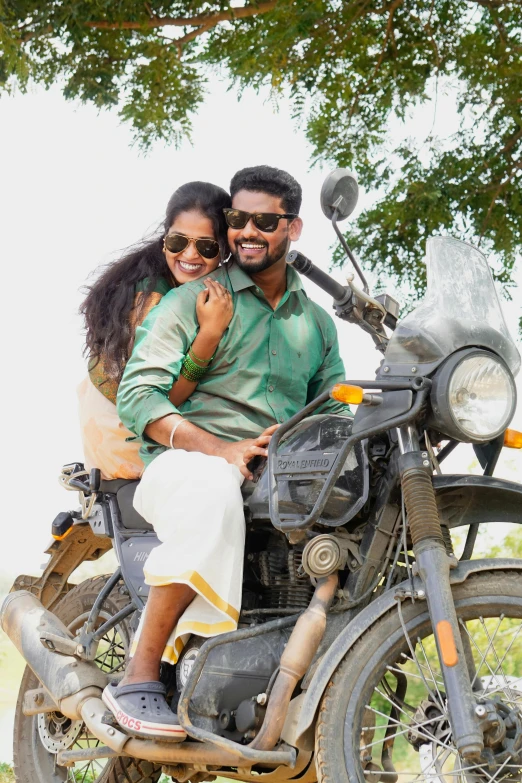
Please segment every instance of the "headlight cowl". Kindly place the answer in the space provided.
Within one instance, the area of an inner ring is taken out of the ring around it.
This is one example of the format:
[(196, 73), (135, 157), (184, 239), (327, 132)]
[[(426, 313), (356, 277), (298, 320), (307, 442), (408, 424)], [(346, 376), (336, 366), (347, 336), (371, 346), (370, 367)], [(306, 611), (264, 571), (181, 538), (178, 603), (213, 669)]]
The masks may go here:
[(444, 434), (456, 440), (474, 443), (483, 443), (494, 439), (508, 427), (516, 408), (516, 388), (512, 374), (502, 360), (491, 352), (478, 349), (465, 349), (450, 356), (438, 370), (433, 380), (431, 399), (434, 418), (433, 425)]

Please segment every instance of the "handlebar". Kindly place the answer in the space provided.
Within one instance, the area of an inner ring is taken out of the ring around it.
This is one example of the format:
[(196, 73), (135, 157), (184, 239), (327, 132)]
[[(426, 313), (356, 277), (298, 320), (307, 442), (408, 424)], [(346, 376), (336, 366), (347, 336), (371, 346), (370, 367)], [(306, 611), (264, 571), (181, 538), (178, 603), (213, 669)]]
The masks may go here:
[(329, 275), (320, 269), (310, 260), (300, 252), (296, 250), (292, 250), (287, 254), (286, 259), (287, 264), (292, 265), (299, 273), (308, 277), (318, 286), (332, 297), (337, 305), (344, 304), (351, 300), (352, 296), (351, 290), (347, 287), (343, 286), (336, 281)]

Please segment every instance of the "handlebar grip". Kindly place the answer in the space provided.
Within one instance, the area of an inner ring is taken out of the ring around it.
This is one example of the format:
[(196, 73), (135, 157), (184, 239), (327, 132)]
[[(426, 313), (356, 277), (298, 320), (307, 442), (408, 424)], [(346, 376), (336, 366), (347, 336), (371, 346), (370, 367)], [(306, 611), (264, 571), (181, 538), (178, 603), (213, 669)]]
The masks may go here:
[(313, 264), (313, 262), (297, 250), (291, 250), (286, 257), (286, 262), (291, 265), (301, 274), (306, 276), (327, 293), (337, 302), (341, 303), (347, 298), (348, 290), (327, 274)]

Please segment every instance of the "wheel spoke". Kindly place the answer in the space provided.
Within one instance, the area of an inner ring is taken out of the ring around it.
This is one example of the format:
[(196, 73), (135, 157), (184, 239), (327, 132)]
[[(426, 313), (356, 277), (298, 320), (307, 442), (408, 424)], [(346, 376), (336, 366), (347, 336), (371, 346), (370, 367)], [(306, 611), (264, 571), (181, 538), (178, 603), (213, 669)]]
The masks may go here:
[[(517, 688), (522, 690), (522, 677), (518, 678), (513, 678), (513, 682), (509, 685), (510, 691), (514, 690), (513, 691), (518, 694), (518, 698), (514, 699), (510, 698), (505, 694), (504, 702), (514, 708), (522, 706), (522, 693)], [(503, 692), (502, 688), (498, 687), (496, 688), (488, 688), (486, 692), (488, 697), (498, 694)]]
[[(405, 672), (401, 669), (390, 665), (386, 668), (391, 672), (395, 672), (405, 674), (409, 677), (418, 679), (424, 682), (424, 678), (417, 674), (413, 672)], [(444, 687), (443, 681), (435, 680), (434, 681), (437, 686)]]
[[(102, 669), (108, 673), (113, 673), (123, 668), (125, 661), (125, 651), (123, 646), (119, 640), (116, 632), (114, 629), (100, 639), (100, 643), (101, 650), (95, 659), (95, 661)], [(102, 647), (104, 643), (108, 646)]]
[[(506, 650), (499, 663), (499, 667), (502, 666), (506, 658), (510, 653), (514, 643), (517, 639), (522, 630), (522, 624), (520, 624)], [(498, 669), (496, 669), (495, 672), (496, 673)]]
[(377, 687), (375, 690), (376, 694), (377, 693), (381, 696), (393, 706), (400, 710), (403, 714), (409, 717), (411, 716), (405, 710), (386, 694), (384, 693)]
[[(19, 699), (15, 723), (29, 733), (20, 735), (15, 728), (15, 751), (20, 759), (18, 776), (20, 780), (34, 780), (34, 770), (39, 770), (36, 783), (46, 783), (50, 780), (71, 783), (94, 783), (101, 780), (112, 779), (113, 760), (105, 758), (84, 758), (65, 767), (58, 763), (60, 753), (70, 751), (84, 751), (91, 752), (105, 744), (89, 732), (82, 720), (71, 720), (57, 711), (52, 713), (42, 713), (32, 716), (23, 716), (21, 708), (22, 699)], [(77, 637), (89, 617), (91, 608), (99, 595), (103, 579), (97, 577), (86, 581), (71, 590), (60, 603), (57, 614), (71, 634), (71, 638)], [(125, 667), (130, 633), (129, 621), (124, 619), (102, 636), (95, 651), (94, 663), (106, 674), (122, 671)], [(102, 606), (95, 628), (99, 628), (128, 603), (128, 599), (118, 592), (113, 592)], [(122, 780), (134, 780), (138, 771), (138, 763), (131, 759), (122, 760)], [(22, 681), (21, 695), (42, 685), (27, 668)], [(161, 775), (161, 768), (154, 764), (154, 770), (150, 777), (151, 783), (155, 783)]]
[(424, 647), (422, 641), (418, 636), (417, 642), (421, 649), (431, 676), (432, 681), (436, 689), (439, 700), (439, 705), (444, 714), (446, 714), (446, 710), (444, 706), (444, 700), (441, 694), (434, 674)]
[[(408, 650), (397, 651), (394, 658), (385, 662), (381, 679), (374, 684), (371, 698), (364, 707), (360, 743), (355, 745), (364, 761), (360, 781), (404, 781), (410, 783), (492, 783), (522, 782), (522, 767), (500, 747), (492, 747), (488, 759), (462, 760), (453, 741), (444, 685), (434, 637), (429, 626), (423, 635), (417, 632), (403, 633)], [(476, 679), (482, 685), (477, 695), (490, 699), (496, 695), (510, 709), (520, 709), (522, 718), (522, 676), (517, 644), (522, 638), (522, 623), (519, 616), (515, 624), (502, 614), (487, 618), (478, 613), (461, 623), (469, 639), (477, 668)], [(502, 752), (498, 762), (494, 761), (496, 752)], [(403, 632), (407, 629), (401, 616)]]
[[(396, 725), (404, 726), (405, 724), (396, 721), (385, 714), (378, 711), (370, 707), (374, 713), (387, 719)], [(434, 741), (444, 748), (448, 747), (430, 735), (425, 734), (422, 732), (417, 732), (430, 742)], [(384, 739), (381, 739), (361, 746), (361, 749), (368, 749), (374, 746), (383, 744)], [(397, 737), (403, 735), (411, 730), (411, 726), (407, 725), (402, 731), (396, 732), (394, 736)], [(425, 725), (432, 725), (434, 721), (430, 720), (423, 723), (414, 725), (416, 730)]]
[[(494, 647), (494, 640), (488, 632), (485, 624), (483, 618), (479, 618), (481, 625), (488, 640), (487, 648), (482, 654), (482, 652), (474, 637), (464, 625), (464, 627), (471, 642), (480, 656), (480, 662), (477, 668), (476, 676), (473, 680), (474, 685), (484, 664), (489, 672), (492, 681), (498, 685), (494, 690), (495, 693), (503, 693), (507, 702), (512, 704), (511, 695), (507, 693), (499, 682), (497, 675), (499, 665), (497, 662), (497, 669), (493, 670), (490, 663), (485, 659), (489, 652), (493, 649), (498, 662), (498, 655)], [(509, 687), (503, 670), (502, 675), (506, 684), (505, 687)], [(487, 688), (488, 695), (492, 695), (493, 691)]]
[[(411, 648), (411, 657), (406, 655), (405, 653), (401, 653), (401, 657), (413, 663), (417, 668), (419, 672), (419, 676), (424, 683), (429, 694), (435, 698), (437, 694), (434, 694), (429, 686), (423, 671), (423, 669), (426, 669), (425, 665), (420, 663), (412, 648)], [(407, 641), (409, 642), (409, 638)]]
[[(101, 669), (107, 673), (112, 673), (122, 668), (125, 664), (125, 649), (120, 639), (117, 629), (113, 629), (100, 640), (98, 654), (94, 660)], [(103, 759), (90, 760), (84, 767), (80, 761), (68, 774), (72, 775), (69, 779), (74, 783), (95, 783), (106, 767), (107, 761)], [(78, 737), (73, 746), (81, 748), (98, 748), (102, 743), (84, 726), (82, 733)]]
[(501, 666), (499, 658), (494, 643), (495, 638), (498, 632), (500, 626), (503, 620), (503, 616), (502, 614), (492, 636), (489, 633), (487, 626), (482, 618), (480, 618), (481, 623), (484, 631), (490, 643), (490, 647), (494, 655), (497, 662), (497, 667), (494, 672), (491, 673), (494, 678), (496, 676), (496, 672), (500, 670), (506, 686), (506, 688), (508, 684), (506, 678)]

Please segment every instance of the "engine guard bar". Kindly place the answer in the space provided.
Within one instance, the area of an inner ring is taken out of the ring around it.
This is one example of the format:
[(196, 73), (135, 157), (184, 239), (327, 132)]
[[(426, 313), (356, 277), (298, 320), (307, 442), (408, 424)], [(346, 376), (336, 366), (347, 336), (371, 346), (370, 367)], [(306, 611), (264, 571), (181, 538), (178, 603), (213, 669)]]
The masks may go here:
[[(271, 621), (260, 625), (238, 630), (212, 637), (202, 645), (188, 676), (179, 701), (177, 710), (180, 723), (190, 737), (201, 742), (208, 742), (221, 749), (237, 751), (238, 744), (224, 737), (195, 726), (189, 718), (189, 705), (209, 654), (217, 646), (228, 643), (258, 636), (295, 625), (300, 613), (291, 616)], [(296, 755), (295, 749), (271, 751), (261, 751), (248, 746), (239, 746), (244, 758), (254, 763), (280, 764), (292, 767), (295, 765)]]
[(272, 523), (276, 529), (283, 531), (304, 530), (315, 524), (321, 515), (330, 493), (340, 474), (349, 450), (358, 442), (387, 430), (408, 424), (419, 415), (431, 387), (431, 379), (419, 377), (413, 380), (347, 381), (345, 382), (368, 389), (385, 391), (410, 390), (416, 393), (415, 401), (409, 411), (376, 426), (365, 429), (347, 439), (338, 455), (333, 467), (326, 479), (310, 514), (302, 519), (280, 519), (278, 485), (274, 469), (278, 446), (283, 436), (330, 398), (330, 390), (324, 392), (287, 421), (278, 427), (270, 441), (268, 455), (269, 512)]

